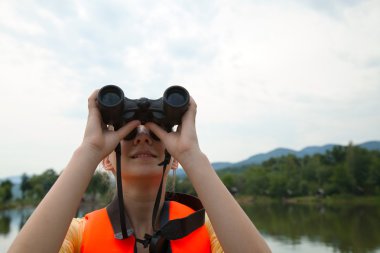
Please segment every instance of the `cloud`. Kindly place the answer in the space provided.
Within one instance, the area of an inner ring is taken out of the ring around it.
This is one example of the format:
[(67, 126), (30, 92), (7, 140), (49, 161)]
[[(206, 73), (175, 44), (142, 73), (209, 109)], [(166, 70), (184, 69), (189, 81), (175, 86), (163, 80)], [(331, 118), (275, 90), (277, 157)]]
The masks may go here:
[(118, 84), (129, 98), (149, 97), (158, 99), (169, 85), (185, 85), (198, 104), (198, 133), (202, 148), (212, 161), (236, 161), (244, 159), (253, 154), (281, 146), (298, 149), (308, 145), (320, 145), (330, 142), (345, 144), (349, 141), (360, 142), (378, 138), (380, 123), (379, 81), (380, 35), (377, 27), (380, 22), (379, 1), (272, 1), (194, 1), (190, 2), (124, 1), (98, 2), (69, 1), (64, 5), (49, 1), (36, 3), (0, 2), (0, 86), (6, 95), (1, 102), (2, 127), (0, 134), (4, 174), (41, 170), (48, 167), (63, 168), (74, 150), (81, 141), (87, 113), (87, 98), (93, 90), (108, 84)]

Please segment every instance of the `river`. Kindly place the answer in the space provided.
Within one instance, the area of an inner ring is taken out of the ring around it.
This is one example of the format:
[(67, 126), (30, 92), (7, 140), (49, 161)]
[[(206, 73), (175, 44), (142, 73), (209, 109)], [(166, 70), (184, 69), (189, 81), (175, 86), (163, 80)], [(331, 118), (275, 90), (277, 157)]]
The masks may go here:
[[(242, 206), (251, 218), (269, 244), (273, 252), (283, 253), (298, 252), (316, 253), (322, 252), (326, 253), (331, 252), (376, 253), (380, 253), (380, 206), (364, 205), (336, 205), (332, 206), (304, 205), (262, 204)], [(0, 252), (6, 252), (9, 246), (21, 227), (32, 211), (32, 209), (23, 209), (21, 210), (9, 210), (0, 212)]]

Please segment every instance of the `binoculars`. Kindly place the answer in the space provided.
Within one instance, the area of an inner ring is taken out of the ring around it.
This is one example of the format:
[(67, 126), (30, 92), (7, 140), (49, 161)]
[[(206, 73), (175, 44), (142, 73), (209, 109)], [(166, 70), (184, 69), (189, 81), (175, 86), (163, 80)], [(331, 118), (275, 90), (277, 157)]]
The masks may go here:
[(113, 125), (115, 129), (118, 129), (132, 120), (140, 120), (142, 124), (149, 122), (153, 122), (159, 125), (169, 132), (172, 128), (172, 127), (181, 123), (181, 118), (188, 108), (190, 97), (188, 91), (184, 88), (180, 86), (172, 86), (166, 89), (162, 97), (158, 99), (152, 100), (144, 97), (139, 99), (130, 99), (124, 96), (123, 90), (117, 86), (113, 85), (109, 85), (102, 87), (98, 93), (97, 100), (98, 106), (104, 123), (108, 125)]

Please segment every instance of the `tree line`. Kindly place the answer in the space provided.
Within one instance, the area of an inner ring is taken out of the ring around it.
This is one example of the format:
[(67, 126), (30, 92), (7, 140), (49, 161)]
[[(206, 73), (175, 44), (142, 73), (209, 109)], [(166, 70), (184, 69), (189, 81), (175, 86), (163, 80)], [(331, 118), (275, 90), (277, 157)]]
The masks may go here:
[(311, 196), (328, 196), (340, 194), (356, 195), (361, 196), (380, 195), (380, 151), (372, 151), (352, 145), (352, 143), (346, 146), (336, 146), (324, 154), (317, 154), (300, 158), (293, 155), (289, 155), (278, 158), (272, 158), (259, 165), (253, 165), (236, 169), (226, 169), (219, 172), (219, 175), (226, 186), (230, 189), (236, 188), (239, 193), (247, 194), (257, 196), (284, 197)]
[[(306, 196), (315, 196), (350, 195), (365, 196), (380, 195), (380, 151), (372, 151), (356, 146), (351, 143), (346, 146), (335, 146), (330, 150), (323, 154), (317, 154), (310, 156), (298, 157), (294, 155), (289, 155), (276, 158), (272, 158), (260, 164), (239, 167), (237, 168), (228, 168), (217, 171), (218, 175), (226, 186), (232, 193), (237, 194), (255, 196), (266, 196), (274, 198), (286, 198)], [(193, 194), (196, 194), (187, 178), (178, 178), (176, 182), (177, 191)]]
[[(59, 176), (54, 169), (46, 169), (43, 173), (29, 176), (25, 173), (21, 176), (21, 183), (17, 186), (21, 196), (14, 196), (12, 189), (15, 185), (8, 179), (0, 182), (0, 208), (10, 207), (14, 207), (18, 205), (35, 205), (39, 203), (48, 192)], [(108, 172), (99, 170), (96, 170), (85, 193), (83, 198), (84, 200), (93, 201), (109, 197), (113, 195), (112, 186), (113, 183)]]
[[(323, 154), (317, 154), (312, 156), (298, 157), (291, 155), (270, 159), (259, 165), (253, 165), (237, 168), (229, 168), (218, 171), (218, 175), (229, 190), (233, 193), (255, 196), (265, 196), (279, 198), (305, 196), (329, 196), (339, 194), (346, 194), (362, 196), (380, 195), (380, 151), (372, 151), (350, 144), (346, 146), (337, 146)], [(25, 174), (22, 175), (20, 187), (21, 197), (17, 200), (12, 194), (13, 183), (9, 180), (0, 181), (0, 207), (16, 200), (24, 204), (37, 204), (46, 194), (59, 176), (53, 169), (49, 169), (41, 174), (29, 176)], [(112, 197), (115, 189), (113, 175), (101, 170), (96, 170), (83, 198), (91, 201), (100, 200), (109, 201)], [(196, 194), (189, 180), (185, 178), (176, 178), (176, 191), (192, 194)]]

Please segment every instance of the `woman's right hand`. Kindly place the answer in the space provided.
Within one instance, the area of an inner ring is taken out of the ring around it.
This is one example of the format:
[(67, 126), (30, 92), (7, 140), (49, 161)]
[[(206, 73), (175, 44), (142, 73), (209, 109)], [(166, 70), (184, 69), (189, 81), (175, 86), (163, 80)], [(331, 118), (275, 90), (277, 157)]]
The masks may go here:
[(89, 111), (87, 123), (83, 140), (81, 145), (73, 154), (69, 162), (55, 183), (35, 210), (22, 229), (12, 244), (8, 252), (58, 252), (67, 233), (70, 224), (78, 208), (78, 205), (92, 177), (94, 171), (102, 159), (114, 150), (120, 140), (141, 123), (137, 120), (129, 123), (124, 126), (117, 131), (109, 130), (103, 122), (96, 101), (98, 90), (92, 93), (88, 100), (88, 107)]
[(130, 122), (122, 127), (116, 131), (111, 130), (107, 129), (107, 126), (103, 123), (101, 115), (97, 105), (97, 95), (99, 90), (95, 90), (88, 99), (88, 108), (89, 112), (85, 131), (83, 140), (81, 146), (92, 153), (96, 159), (100, 161), (114, 150), (119, 142), (128, 134), (135, 128), (140, 125), (140, 121), (136, 120)]

